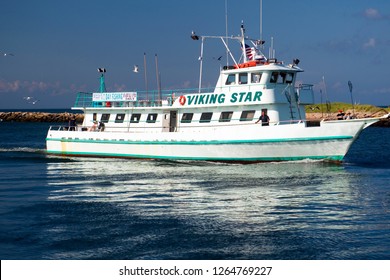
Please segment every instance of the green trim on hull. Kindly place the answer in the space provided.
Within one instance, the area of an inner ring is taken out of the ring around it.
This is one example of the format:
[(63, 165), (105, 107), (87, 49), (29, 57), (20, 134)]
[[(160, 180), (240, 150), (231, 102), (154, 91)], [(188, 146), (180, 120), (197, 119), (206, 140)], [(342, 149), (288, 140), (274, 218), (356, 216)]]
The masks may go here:
[(342, 155), (320, 156), (308, 156), (286, 157), (264, 157), (242, 158), (235, 158), (213, 157), (191, 157), (169, 156), (140, 155), (138, 154), (126, 154), (106, 153), (102, 153), (96, 152), (92, 153), (86, 152), (69, 152), (49, 151), (48, 149), (47, 153), (49, 154), (65, 156), (103, 157), (129, 158), (142, 159), (153, 159), (176, 160), (185, 160), (208, 161), (218, 161), (241, 162), (260, 162), (283, 161), (295, 161), (308, 159), (315, 160), (324, 160), (341, 161), (345, 157)]

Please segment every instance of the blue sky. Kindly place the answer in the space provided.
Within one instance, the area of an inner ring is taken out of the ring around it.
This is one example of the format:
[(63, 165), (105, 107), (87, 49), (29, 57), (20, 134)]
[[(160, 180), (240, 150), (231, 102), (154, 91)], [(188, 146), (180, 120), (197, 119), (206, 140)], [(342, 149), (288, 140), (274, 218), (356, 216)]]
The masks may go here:
[[(97, 91), (99, 87), (97, 67), (107, 68), (106, 83), (108, 91), (131, 91), (145, 88), (143, 73), (143, 53), (147, 54), (148, 89), (156, 89), (155, 56), (157, 53), (162, 89), (193, 88), (198, 87), (200, 43), (189, 39), (192, 30), (201, 35), (225, 35), (225, 0), (145, 0), (116, 0), (74, 1), (40, 0), (34, 1), (14, 0), (1, 2), (0, 18), (0, 109), (41, 108), (67, 108), (72, 107), (77, 91)], [(390, 0), (349, 0), (327, 1), (299, 0), (263, 0), (263, 37), (266, 41), (266, 56), (272, 35), (277, 58), (288, 63), (295, 58), (300, 58), (300, 65), (305, 71), (299, 78), (301, 82), (314, 84), (316, 101), (320, 103), (320, 89), (324, 92), (323, 77), (326, 83), (326, 88), (330, 101), (351, 101), (347, 81), (352, 80), (354, 100), (362, 104), (390, 105), (390, 80), (388, 68), (390, 64)], [(259, 37), (259, 0), (228, 0), (228, 35), (239, 35), (240, 22), (244, 20), (248, 37)], [(205, 40), (203, 86), (214, 86), (217, 80), (220, 64), (215, 58), (223, 55), (226, 62), (225, 49), (219, 40)], [(136, 63), (140, 66), (140, 73), (136, 74), (131, 71)], [(40, 100), (34, 104), (23, 98), (27, 96)], [(238, 51), (240, 46), (232, 41), (230, 47)], [(4, 52), (15, 54), (5, 56)]]

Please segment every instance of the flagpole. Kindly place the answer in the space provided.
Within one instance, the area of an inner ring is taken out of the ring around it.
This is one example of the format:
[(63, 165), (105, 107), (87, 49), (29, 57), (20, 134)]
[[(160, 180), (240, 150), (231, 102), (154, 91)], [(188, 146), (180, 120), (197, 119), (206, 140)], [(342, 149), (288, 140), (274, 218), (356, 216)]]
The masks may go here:
[(202, 75), (203, 59), (203, 52), (204, 42), (204, 38), (202, 35), (201, 40), (202, 38), (201, 47), (201, 53), (199, 58), (200, 60), (200, 69), (199, 86), (199, 94), (201, 91), (202, 79)]

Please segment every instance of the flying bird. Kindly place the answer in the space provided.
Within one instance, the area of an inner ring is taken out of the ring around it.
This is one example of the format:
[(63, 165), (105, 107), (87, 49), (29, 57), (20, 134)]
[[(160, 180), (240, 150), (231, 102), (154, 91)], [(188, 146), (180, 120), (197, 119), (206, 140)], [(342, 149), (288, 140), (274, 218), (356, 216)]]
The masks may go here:
[(14, 54), (12, 53), (2, 53), (3, 56), (14, 56)]
[(134, 73), (138, 73), (139, 72), (139, 68), (138, 65), (134, 65), (133, 73), (134, 71)]
[(27, 97), (23, 97), (23, 98), (27, 103), (35, 105), (39, 100), (31, 96), (25, 96)]

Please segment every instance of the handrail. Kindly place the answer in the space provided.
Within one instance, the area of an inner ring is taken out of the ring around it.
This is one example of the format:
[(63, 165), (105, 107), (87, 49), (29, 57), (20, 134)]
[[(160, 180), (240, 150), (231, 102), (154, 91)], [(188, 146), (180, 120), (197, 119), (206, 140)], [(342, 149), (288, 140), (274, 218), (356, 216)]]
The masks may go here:
[[(113, 131), (118, 132), (129, 132), (129, 129), (134, 130), (143, 130), (160, 129), (169, 128), (169, 126), (144, 126), (146, 125), (140, 126), (107, 126), (106, 124), (104, 131), (101, 131), (97, 129), (93, 131), (90, 131), (91, 126), (84, 126), (78, 125), (74, 131), (69, 130), (69, 126), (57, 125), (59, 126), (50, 126), (48, 131), (56, 131), (79, 132), (105, 132), (112, 133)], [(261, 123), (257, 124), (253, 121), (247, 121), (249, 122), (230, 123), (222, 122), (218, 122), (218, 124), (206, 125), (199, 124), (189, 125), (185, 123), (179, 123), (176, 129), (185, 128), (185, 129), (190, 128), (215, 128), (226, 127), (249, 126), (262, 126)], [(287, 120), (274, 122), (271, 121), (269, 126), (275, 126), (291, 124), (299, 124), (306, 123), (308, 120)]]

